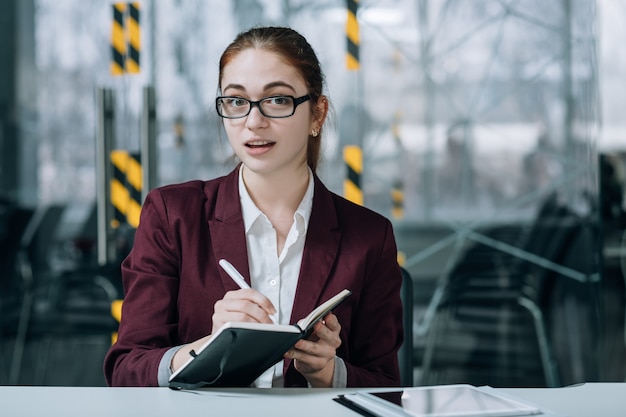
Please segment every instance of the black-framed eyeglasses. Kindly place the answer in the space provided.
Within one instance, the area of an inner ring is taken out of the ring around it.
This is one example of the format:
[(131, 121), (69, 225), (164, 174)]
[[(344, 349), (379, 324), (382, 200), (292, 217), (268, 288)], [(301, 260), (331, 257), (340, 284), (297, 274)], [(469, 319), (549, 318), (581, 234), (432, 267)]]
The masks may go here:
[(233, 96), (221, 96), (216, 98), (216, 107), (218, 115), (224, 118), (234, 119), (246, 117), (250, 113), (252, 108), (256, 106), (262, 115), (269, 118), (284, 118), (292, 116), (295, 112), (297, 106), (312, 98), (308, 94), (298, 98), (288, 95), (279, 95), (267, 97), (257, 101), (252, 101), (245, 98)]

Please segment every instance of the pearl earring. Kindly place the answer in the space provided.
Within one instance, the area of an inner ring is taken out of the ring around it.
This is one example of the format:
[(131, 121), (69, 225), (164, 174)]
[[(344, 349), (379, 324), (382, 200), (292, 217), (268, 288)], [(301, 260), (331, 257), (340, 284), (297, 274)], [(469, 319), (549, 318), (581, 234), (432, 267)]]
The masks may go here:
[(317, 137), (319, 133), (317, 130), (313, 129), (311, 132), (311, 134), (313, 137)]

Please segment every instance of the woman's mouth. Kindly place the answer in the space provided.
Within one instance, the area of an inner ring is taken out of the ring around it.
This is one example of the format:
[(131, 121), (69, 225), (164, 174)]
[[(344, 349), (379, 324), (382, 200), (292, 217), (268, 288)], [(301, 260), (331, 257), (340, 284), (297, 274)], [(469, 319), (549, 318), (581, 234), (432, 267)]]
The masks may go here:
[(275, 142), (264, 140), (254, 140), (256, 141), (252, 141), (245, 143), (245, 146), (252, 149), (259, 148), (263, 148), (272, 146)]

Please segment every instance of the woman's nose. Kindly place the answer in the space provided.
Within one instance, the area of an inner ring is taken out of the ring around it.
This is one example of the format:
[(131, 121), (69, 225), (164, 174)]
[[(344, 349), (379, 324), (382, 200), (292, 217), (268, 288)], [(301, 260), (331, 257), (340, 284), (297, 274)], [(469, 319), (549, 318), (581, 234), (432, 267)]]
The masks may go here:
[(262, 114), (257, 106), (253, 106), (250, 112), (246, 118), (246, 127), (251, 128), (260, 127), (264, 126), (267, 122), (267, 118)]

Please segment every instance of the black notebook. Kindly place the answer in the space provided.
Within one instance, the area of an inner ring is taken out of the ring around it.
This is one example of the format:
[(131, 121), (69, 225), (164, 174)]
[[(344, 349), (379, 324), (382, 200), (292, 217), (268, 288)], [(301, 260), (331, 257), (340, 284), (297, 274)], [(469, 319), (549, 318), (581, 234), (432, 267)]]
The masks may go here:
[(170, 376), (169, 383), (170, 388), (183, 389), (193, 389), (207, 386), (216, 387), (247, 387), (266, 370), (283, 359), (283, 355), (299, 340), (308, 336), (312, 331), (313, 325), (329, 313), (352, 292), (344, 290), (316, 308), (310, 314), (293, 325), (229, 322), (224, 324), (191, 358)]

